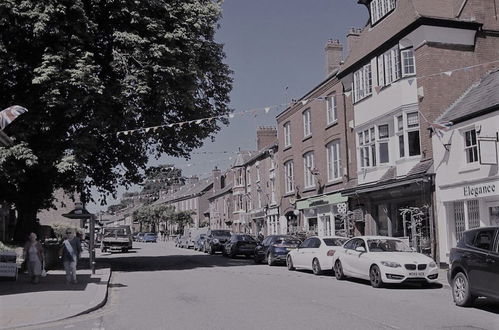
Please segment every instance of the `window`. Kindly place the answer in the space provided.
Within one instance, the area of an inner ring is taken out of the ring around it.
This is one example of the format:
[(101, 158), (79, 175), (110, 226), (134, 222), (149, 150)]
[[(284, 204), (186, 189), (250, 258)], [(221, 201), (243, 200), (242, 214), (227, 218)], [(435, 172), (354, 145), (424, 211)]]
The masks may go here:
[(242, 211), (243, 209), (243, 195), (241, 194), (239, 194), (234, 196), (234, 212)]
[(354, 101), (357, 102), (368, 96), (372, 94), (372, 81), (371, 62), (354, 73)]
[(257, 193), (257, 202), (258, 208), (262, 208), (262, 194), (261, 190), (258, 190)]
[(304, 137), (307, 137), (311, 135), (311, 111), (309, 110), (305, 110), (302, 115), (303, 119), (303, 123)]
[(370, 2), (371, 23), (372, 25), (379, 21), (394, 9), (395, 9), (396, 5), (396, 0), (374, 0)]
[(285, 172), (285, 191), (286, 193), (290, 193), (294, 191), (294, 171), (293, 160), (289, 161), (284, 164)]
[(313, 152), (309, 152), (303, 155), (304, 167), (304, 188), (308, 188), (316, 186), (315, 185), (315, 178), (313, 173), (314, 169), (314, 156)]
[(419, 121), (419, 117), (418, 112), (413, 112), (411, 113), (403, 114), (396, 117), (395, 122), (397, 130), (396, 135), (398, 136), (399, 154), (399, 158), (403, 158), (407, 156), (415, 156), (420, 155), (420, 142)]
[(340, 140), (336, 140), (326, 145), (327, 151), (327, 159), (328, 177), (328, 181), (332, 181), (341, 178), (341, 171), (340, 148)]
[(398, 46), (396, 46), (383, 54), (377, 58), (378, 68), (378, 86), (384, 86), (388, 85), (397, 80), (401, 78), (401, 71), (400, 54)]
[(474, 129), (464, 132), (465, 146), (466, 162), (469, 163), (473, 163), (478, 161), (478, 151), (476, 133), (476, 131), (477, 130)]
[(388, 124), (383, 124), (385, 125), (379, 125), (378, 128), (378, 143), (379, 163), (382, 164), (389, 163), (389, 128)]
[(374, 128), (370, 128), (358, 133), (359, 145), (360, 167), (363, 168), (376, 167), (376, 152), (375, 141)]
[(494, 236), (495, 230), (493, 229), (488, 229), (490, 230), (485, 230), (481, 231), (477, 234), (473, 245), (477, 248), (483, 250), (490, 251), (492, 248), (494, 240)]
[(246, 174), (247, 185), (251, 185), (251, 168), (247, 168), (247, 172), (246, 170), (247, 176)]
[(411, 75), (413, 75), (416, 73), (415, 69), (415, 65), (414, 52), (412, 48), (410, 48), (401, 51), (402, 65), (401, 70), (402, 68), (402, 75), (403, 77)]
[(332, 95), (327, 97), (327, 123), (328, 125), (333, 123), (337, 121), (337, 112), (336, 95)]
[(283, 127), (284, 127), (284, 147), (287, 147), (291, 145), (291, 124), (290, 122), (286, 122)]
[(257, 164), (256, 171), (256, 182), (260, 182), (260, 168)]
[(235, 171), (234, 176), (235, 174), (235, 180), (236, 186), (242, 186), (243, 184), (243, 169), (241, 168), (237, 168)]

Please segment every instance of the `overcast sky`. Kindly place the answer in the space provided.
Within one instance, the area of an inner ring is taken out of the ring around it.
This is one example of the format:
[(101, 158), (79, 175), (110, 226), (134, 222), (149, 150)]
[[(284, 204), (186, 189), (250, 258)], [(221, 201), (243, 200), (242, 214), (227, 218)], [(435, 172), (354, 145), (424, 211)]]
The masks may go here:
[[(230, 125), (224, 128), (218, 133), (214, 142), (206, 141), (203, 147), (195, 151), (190, 160), (179, 159), (164, 157), (159, 160), (151, 160), (151, 164), (172, 163), (181, 168), (185, 176), (195, 175), (207, 177), (215, 165), (224, 170), (230, 166), (234, 152), (238, 150), (256, 150), (256, 129), (260, 126), (275, 126), (278, 110), (273, 110), (266, 114), (263, 108), (299, 98), (318, 84), (325, 78), (325, 68), (324, 45), (328, 39), (340, 39), (346, 51), (346, 34), (350, 27), (362, 27), (368, 19), (366, 8), (352, 0), (225, 0), (223, 7), (223, 17), (220, 28), (216, 36), (217, 41), (223, 43), (226, 56), (226, 62), (234, 72), (234, 80), (230, 106), (237, 112), (260, 109), (256, 117), (252, 114), (243, 116), (237, 115), (232, 119)], [(88, 210), (95, 211), (101, 208), (90, 204)], [(111, 199), (107, 205), (117, 203)], [(137, 186), (130, 190), (138, 190)]]

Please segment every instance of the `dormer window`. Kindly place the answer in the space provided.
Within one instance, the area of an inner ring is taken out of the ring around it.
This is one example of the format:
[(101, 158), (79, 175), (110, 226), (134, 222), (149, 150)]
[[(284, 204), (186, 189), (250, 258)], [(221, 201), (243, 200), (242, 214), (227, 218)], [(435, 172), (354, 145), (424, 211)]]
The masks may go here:
[(396, 0), (374, 0), (370, 2), (371, 24), (372, 25), (379, 21), (387, 15), (393, 10), (395, 9), (396, 5)]

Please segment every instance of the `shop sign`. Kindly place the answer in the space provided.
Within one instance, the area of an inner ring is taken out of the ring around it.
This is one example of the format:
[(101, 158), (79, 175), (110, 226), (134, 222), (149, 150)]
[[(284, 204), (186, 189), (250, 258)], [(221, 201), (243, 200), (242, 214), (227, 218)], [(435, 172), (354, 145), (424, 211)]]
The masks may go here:
[(484, 196), (495, 195), (496, 193), (496, 184), (494, 183), (483, 183), (485, 184), (473, 185), (468, 185), (463, 187), (463, 191), (464, 197), (469, 197), (476, 198)]

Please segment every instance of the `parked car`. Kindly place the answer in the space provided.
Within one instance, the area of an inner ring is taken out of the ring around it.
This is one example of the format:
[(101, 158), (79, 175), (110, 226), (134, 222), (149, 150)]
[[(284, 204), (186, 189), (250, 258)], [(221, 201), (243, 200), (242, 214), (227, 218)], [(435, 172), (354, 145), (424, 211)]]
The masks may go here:
[(308, 238), (295, 249), (289, 251), (286, 261), (289, 270), (293, 270), (297, 268), (312, 270), (315, 275), (319, 275), (323, 273), (323, 271), (333, 271), (333, 257), (337, 249), (338, 249), (349, 239), (342, 237), (337, 237), (333, 236), (329, 237), (319, 237), (316, 236)]
[(198, 234), (194, 241), (194, 250), (198, 251), (202, 251), (204, 248), (204, 243), (206, 236), (206, 234)]
[(224, 244), (229, 240), (231, 236), (231, 232), (228, 230), (208, 230), (206, 238), (204, 244), (204, 248), (207, 253), (211, 254), (215, 254), (216, 251), (222, 251), (223, 247)]
[(131, 226), (123, 225), (125, 226), (109, 227), (102, 227), (102, 239), (100, 247), (102, 252), (127, 252), (133, 248), (133, 239), (131, 230)]
[(234, 257), (238, 255), (245, 255), (247, 258), (254, 254), (255, 249), (258, 243), (257, 243), (256, 239), (251, 236), (247, 234), (234, 234), (225, 244), (222, 253), (226, 256)]
[(157, 235), (154, 233), (145, 233), (142, 239), (142, 241), (148, 243), (148, 242), (152, 242), (156, 243), (157, 241)]
[(202, 227), (204, 228), (187, 228), (184, 230), (184, 234), (182, 236), (182, 241), (181, 246), (184, 248), (194, 248), (197, 238), (199, 235), (204, 234), (206, 235), (208, 228), (206, 227)]
[(342, 280), (346, 277), (352, 277), (369, 280), (373, 287), (378, 288), (387, 283), (420, 282), (425, 284), (430, 283), (436, 283), (438, 276), (438, 269), (436, 263), (426, 255), (413, 251), (406, 243), (399, 239), (391, 237), (381, 236), (363, 236), (350, 239), (339, 249), (334, 253), (334, 267), (335, 275), (338, 280)]
[(450, 266), (448, 273), (448, 280), (452, 288), (453, 299), (456, 305), (461, 306), (468, 306), (472, 304), (477, 297), (482, 296), (499, 301), (499, 227), (484, 227), (463, 232), (463, 238), (458, 242), (457, 247), (451, 249), (449, 260)]
[(141, 242), (143, 238), (144, 234), (143, 232), (138, 232), (140, 233), (136, 233), (133, 237), (133, 240), (137, 242)]
[(177, 235), (174, 239), (175, 247), (180, 247), (180, 244), (182, 235), (178, 234), (180, 235)]
[(301, 241), (293, 236), (285, 235), (270, 235), (265, 238), (255, 249), (254, 255), (254, 259), (255, 263), (267, 262), (271, 267), (277, 263), (286, 263), (286, 257), (289, 251), (296, 248), (300, 245)]

